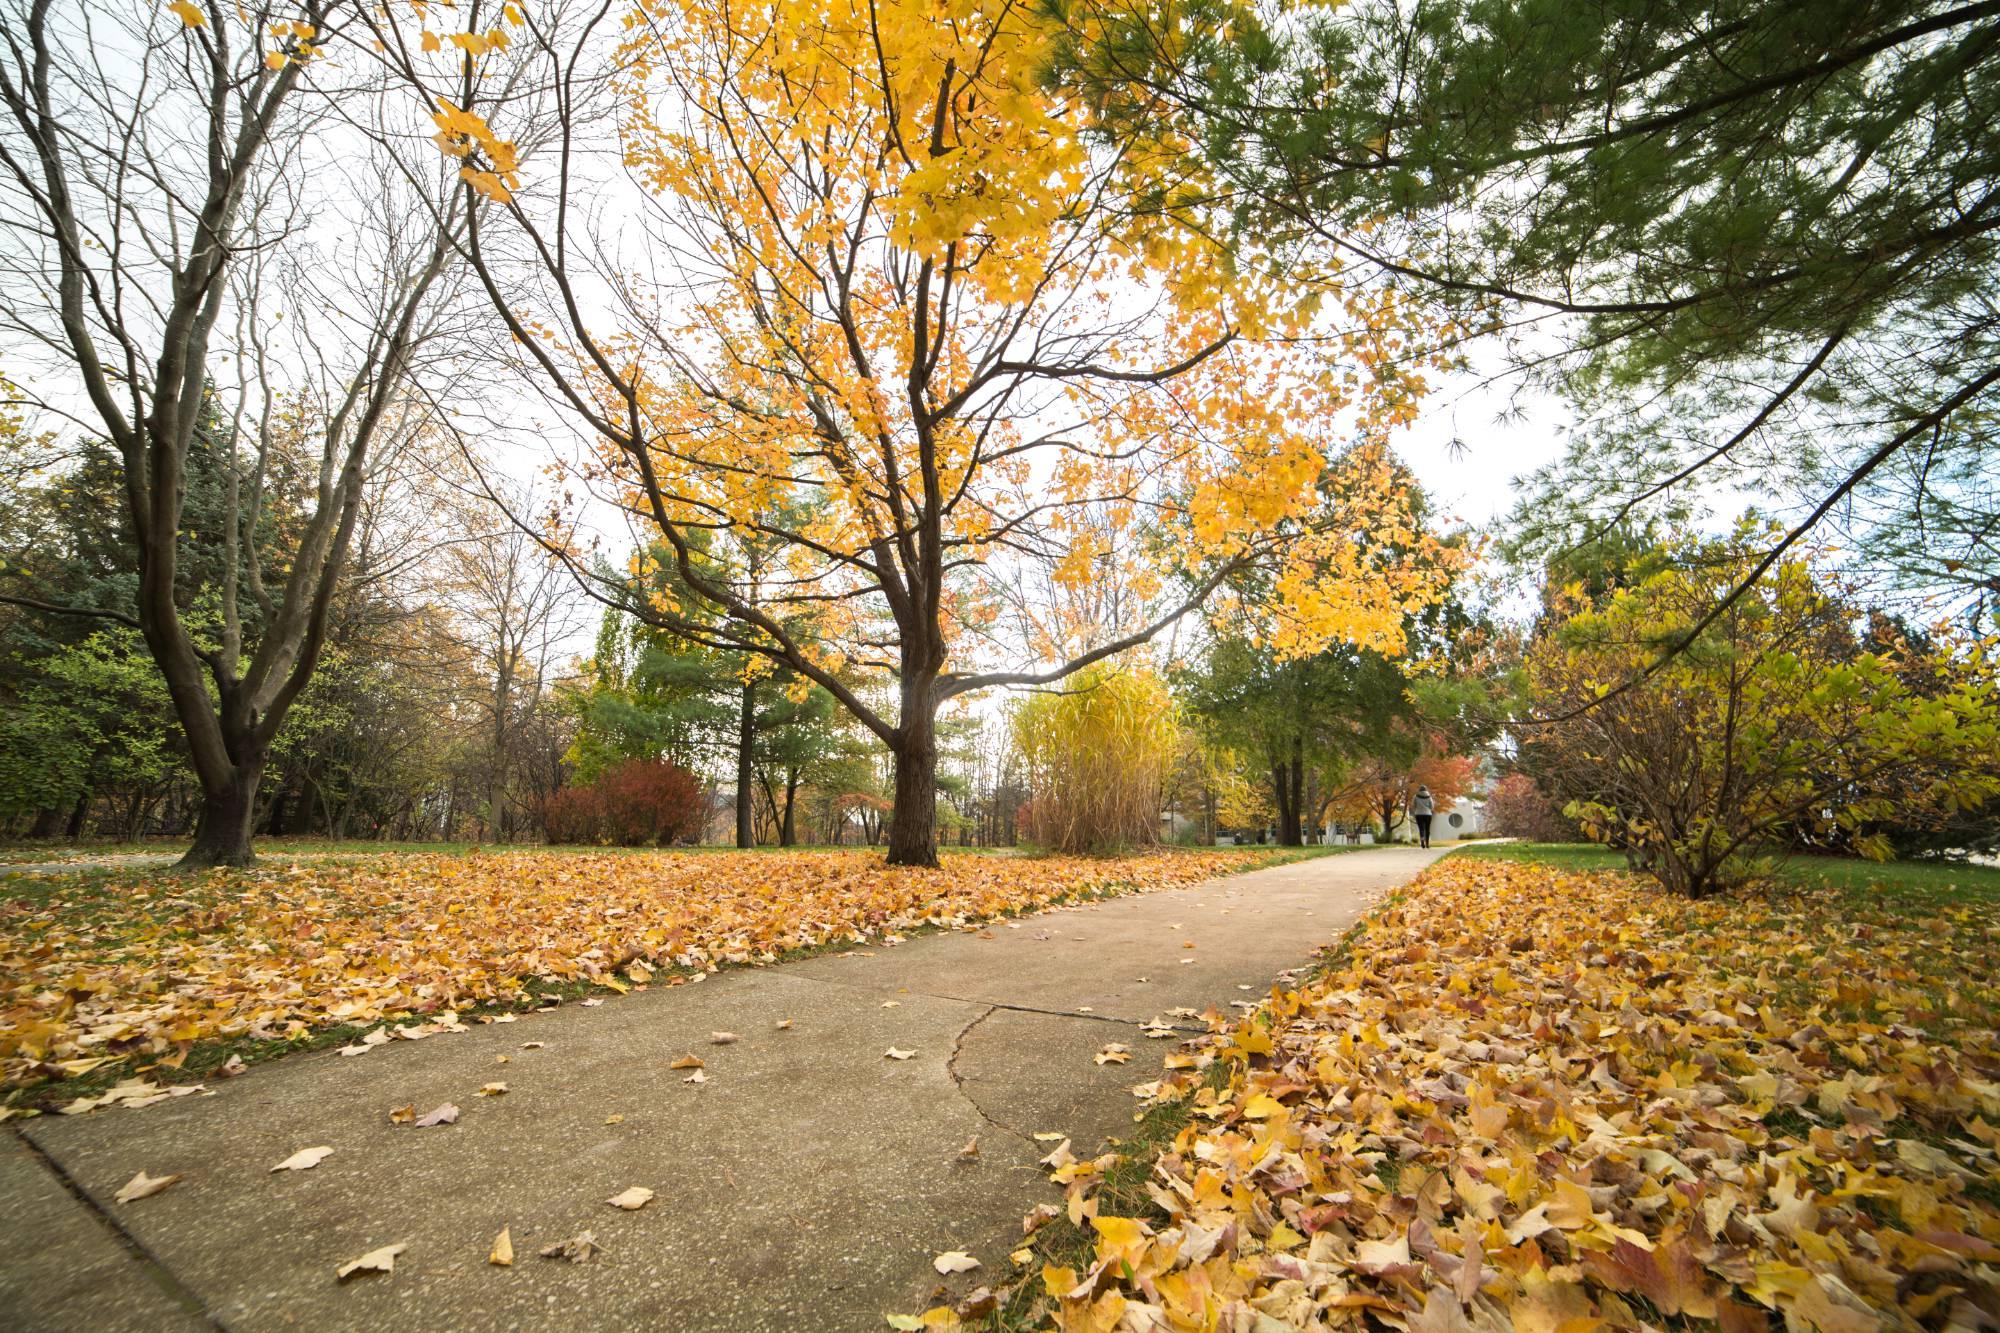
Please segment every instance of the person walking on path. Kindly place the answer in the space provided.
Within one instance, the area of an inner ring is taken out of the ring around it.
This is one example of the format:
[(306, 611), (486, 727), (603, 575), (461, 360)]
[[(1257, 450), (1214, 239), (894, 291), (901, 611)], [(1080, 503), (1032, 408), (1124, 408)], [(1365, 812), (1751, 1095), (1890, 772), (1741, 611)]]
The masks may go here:
[(1409, 812), (1413, 818), (1417, 828), (1420, 846), (1429, 849), (1431, 827), (1435, 809), (1434, 802), (1427, 785), (1422, 785), (1412, 799), (1409, 806)]

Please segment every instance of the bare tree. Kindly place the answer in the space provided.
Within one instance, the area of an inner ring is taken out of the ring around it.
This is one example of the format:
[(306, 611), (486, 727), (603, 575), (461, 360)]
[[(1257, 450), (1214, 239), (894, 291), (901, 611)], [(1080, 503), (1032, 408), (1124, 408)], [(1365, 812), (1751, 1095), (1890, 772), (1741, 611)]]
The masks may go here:
[(538, 787), (523, 749), (537, 730), (559, 660), (581, 626), (584, 602), (564, 567), (548, 558), (539, 543), (518, 527), (507, 523), (449, 549), (446, 560), (447, 600), (459, 624), (466, 654), (480, 665), (487, 677), (478, 708), (485, 722), (483, 793), (489, 835), (506, 840), (516, 832), (511, 794), (517, 776)]
[[(362, 18), (359, 7), (333, 0), (163, 5), (98, 0), (8, 0), (0, 20), (0, 225), (8, 239), (0, 324), (39, 369), (24, 397), (111, 443), (121, 459), (139, 583), (135, 610), (42, 604), (36, 610), (116, 619), (140, 630), (166, 682), (203, 794), (189, 867), (248, 863), (256, 793), (276, 731), (316, 668), (365, 487), (370, 449), (386, 422), (411, 409), (407, 383), (443, 323), (440, 279), (451, 271), (468, 200), (443, 188), (434, 162), (412, 171), (395, 162), (391, 131), (351, 120), (355, 106), (384, 113), (391, 103), (320, 54)], [(223, 472), (220, 609), (196, 611), (183, 570), (191, 451), (199, 445)], [(296, 510), (276, 515), (272, 494), (283, 459)]]

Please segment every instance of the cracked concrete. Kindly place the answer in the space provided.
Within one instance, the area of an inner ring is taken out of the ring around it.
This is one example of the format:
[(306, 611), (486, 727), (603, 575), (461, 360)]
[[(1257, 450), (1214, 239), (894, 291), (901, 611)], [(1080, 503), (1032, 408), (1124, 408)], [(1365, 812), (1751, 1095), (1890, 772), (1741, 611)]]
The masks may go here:
[[(365, 1056), (299, 1055), (217, 1086), (217, 1096), (29, 1122), (23, 1132), (75, 1184), (76, 1196), (17, 1143), (0, 1163), (0, 1327), (59, 1330), (221, 1326), (230, 1329), (520, 1328), (878, 1329), (886, 1311), (921, 1308), (939, 1284), (928, 1260), (941, 1250), (968, 1249), (986, 1264), (955, 1286), (1006, 1282), (1023, 1212), (1049, 1198), (1033, 1133), (1062, 1131), (1085, 1153), (1132, 1121), (1131, 1085), (1152, 1078), (1171, 1042), (1147, 1040), (1136, 1028), (1177, 1008), (1248, 1003), (1437, 854), (1382, 848), (940, 935), (558, 1010), (418, 1043), (392, 1043)], [(394, 1273), (337, 1285), (333, 1268), (370, 1248), (405, 1243)], [(538, 1248), (589, 1228), (605, 1253), (587, 1266), (536, 1258)], [(423, 1130), (388, 1123), (390, 1107), (460, 1105), (459, 1124)], [(121, 1206), (112, 1196), (138, 1170), (185, 1177), (165, 1193)], [(267, 1168), (303, 1146), (335, 1149), (317, 1169), (273, 1175)], [(645, 1210), (624, 1214), (602, 1201), (633, 1184), (658, 1192)], [(510, 1269), (488, 1266), (486, 1252), (504, 1225), (519, 1257)], [(1109, 1039), (1132, 1047), (1131, 1064), (1096, 1066), (1090, 1057)], [(706, 1060), (707, 1083), (691, 1085), (669, 1063), (690, 1052)], [(496, 1078), (511, 1090), (499, 1098), (473, 1095)], [(741, 1034), (736, 1044), (711, 1045), (716, 1029)], [(906, 1062), (883, 1057), (889, 1046), (917, 1052)], [(981, 1152), (965, 1162), (959, 1151), (977, 1135)]]

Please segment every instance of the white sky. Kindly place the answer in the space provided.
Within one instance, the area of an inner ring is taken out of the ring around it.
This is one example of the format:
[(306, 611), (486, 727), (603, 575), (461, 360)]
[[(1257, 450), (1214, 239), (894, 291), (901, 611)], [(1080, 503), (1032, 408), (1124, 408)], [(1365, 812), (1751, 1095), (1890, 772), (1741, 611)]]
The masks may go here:
[(1492, 382), (1471, 371), (1443, 382), (1424, 403), (1418, 422), (1393, 440), (1397, 452), (1421, 479), (1439, 516), (1484, 528), (1505, 517), (1517, 499), (1516, 479), (1554, 459), (1563, 447), (1560, 432), (1569, 419), (1565, 406), (1552, 395), (1521, 390), (1518, 385)]

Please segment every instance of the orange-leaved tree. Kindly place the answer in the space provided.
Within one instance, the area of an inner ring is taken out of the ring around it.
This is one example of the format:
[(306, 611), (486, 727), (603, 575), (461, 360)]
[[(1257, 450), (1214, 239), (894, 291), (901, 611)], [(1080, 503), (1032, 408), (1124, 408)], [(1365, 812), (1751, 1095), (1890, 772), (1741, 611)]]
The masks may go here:
[[(483, 200), (469, 251), (524, 358), (591, 441), (582, 474), (642, 526), (638, 549), (664, 553), (685, 596), (629, 607), (650, 622), (698, 641), (765, 654), (829, 691), (895, 755), (891, 862), (934, 865), (936, 713), (946, 699), (985, 687), (1049, 683), (1149, 639), (1246, 567), (1263, 566), (1287, 603), (1287, 647), (1307, 652), (1337, 638), (1397, 651), (1404, 613), (1435, 594), (1398, 553), (1413, 516), (1377, 445), (1342, 449), (1410, 419), (1432, 360), (1412, 314), (1384, 293), (1292, 292), (1267, 256), (1221, 244), (1184, 217), (1162, 145), (1102, 135), (1087, 105), (1046, 82), (1055, 32), (1035, 6), (904, 0), (637, 0), (569, 22), (560, 8), (473, 3), (448, 11), (385, 12), (382, 56), (431, 101), (443, 149), (461, 161), (465, 189)], [(1021, 603), (1021, 587), (1077, 588), (1106, 579), (1121, 589), (1114, 620)], [(1335, 456), (1362, 479), (1330, 515), (1316, 497)], [(776, 554), (753, 587), (716, 556), (752, 544)], [(423, 31), (447, 12), (456, 33)]]
[(1478, 767), (1473, 757), (1451, 754), (1443, 737), (1429, 734), (1411, 754), (1380, 753), (1363, 758), (1328, 795), (1325, 809), (1330, 817), (1350, 821), (1379, 820), (1385, 841), (1391, 839), (1402, 823), (1410, 802), (1422, 788), (1429, 790), (1439, 814), (1448, 813), (1459, 797), (1469, 792)]

